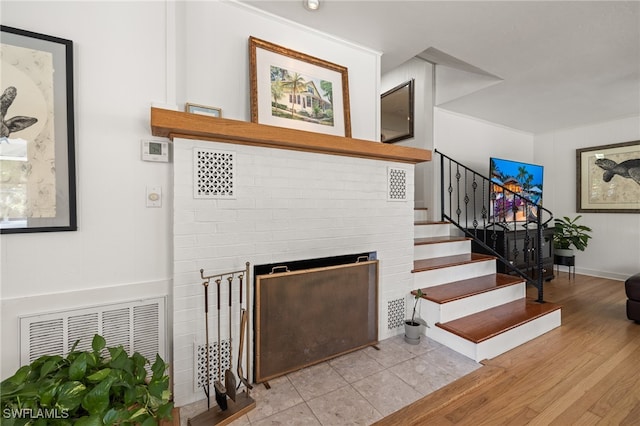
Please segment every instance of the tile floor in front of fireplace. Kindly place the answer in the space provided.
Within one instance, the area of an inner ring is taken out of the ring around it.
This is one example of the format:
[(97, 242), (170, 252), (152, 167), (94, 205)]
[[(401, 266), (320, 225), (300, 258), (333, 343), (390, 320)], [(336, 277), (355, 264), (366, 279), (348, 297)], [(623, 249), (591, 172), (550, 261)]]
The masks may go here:
[[(262, 385), (255, 385), (251, 395), (256, 401), (256, 408), (230, 424), (234, 426), (255, 425), (324, 425), (328, 426), (351, 425), (369, 425), (480, 367), (480, 364), (434, 341), (423, 336), (419, 345), (408, 345), (401, 336), (396, 336), (380, 342), (377, 348), (369, 347), (286, 375), (268, 382), (272, 388), (268, 390)], [(181, 425), (187, 425), (187, 419), (206, 410), (206, 400), (181, 408)], [(211, 405), (215, 407), (215, 399), (211, 396)]]

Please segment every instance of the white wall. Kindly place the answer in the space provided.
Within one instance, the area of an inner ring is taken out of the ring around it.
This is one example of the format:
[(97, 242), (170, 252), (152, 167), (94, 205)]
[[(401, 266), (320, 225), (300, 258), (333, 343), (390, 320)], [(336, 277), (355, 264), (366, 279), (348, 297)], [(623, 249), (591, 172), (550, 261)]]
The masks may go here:
[[(395, 143), (400, 145), (433, 150), (433, 99), (434, 95), (433, 86), (433, 73), (434, 65), (421, 59), (413, 58), (381, 76), (381, 94), (411, 79), (415, 79), (414, 94), (414, 137)], [(431, 162), (416, 165), (415, 170), (416, 175), (415, 188), (415, 201), (416, 207), (429, 207), (429, 201), (433, 195), (433, 167)]]
[(221, 107), (225, 118), (250, 121), (250, 101), (248, 37), (253, 36), (348, 68), (352, 135), (356, 139), (379, 140), (378, 134), (380, 67), (380, 54), (372, 50), (345, 42), (271, 15), (234, 3), (212, 1), (188, 2), (185, 14), (185, 36), (184, 53), (185, 93), (179, 93), (179, 100)]
[(561, 130), (535, 136), (535, 161), (545, 165), (545, 207), (551, 209), (556, 217), (583, 215), (581, 222), (593, 229), (593, 237), (584, 253), (576, 251), (576, 272), (585, 274), (623, 280), (640, 271), (640, 213), (577, 213), (576, 202), (576, 149), (640, 140), (640, 116), (636, 116), (577, 128)]
[[(489, 176), (489, 157), (496, 157), (531, 163), (533, 159), (533, 135), (531, 134), (449, 111), (436, 107), (434, 111), (434, 148), (446, 155), (485, 176)], [(434, 196), (430, 204), (436, 219), (440, 219), (440, 182), (439, 171), (440, 156), (435, 154), (432, 163), (435, 175), (433, 192)], [(547, 178), (545, 174), (545, 182)]]
[[(171, 253), (170, 164), (153, 164), (140, 161), (140, 139), (149, 137), (149, 105), (152, 100), (165, 100), (166, 92), (166, 6), (163, 2), (42, 2), (2, 1), (2, 24), (64, 38), (74, 41), (76, 155), (78, 216), (78, 232), (64, 232), (2, 235), (1, 239), (2, 377), (8, 377), (18, 366), (18, 315), (92, 305), (168, 294), (172, 272)], [(145, 185), (161, 185), (166, 194), (162, 208), (145, 208)]]
[(509, 128), (471, 117), (452, 112), (436, 107), (434, 111), (435, 120), (434, 148), (464, 164), (480, 173), (489, 174), (489, 157), (496, 157), (525, 162), (533, 162), (533, 134)]

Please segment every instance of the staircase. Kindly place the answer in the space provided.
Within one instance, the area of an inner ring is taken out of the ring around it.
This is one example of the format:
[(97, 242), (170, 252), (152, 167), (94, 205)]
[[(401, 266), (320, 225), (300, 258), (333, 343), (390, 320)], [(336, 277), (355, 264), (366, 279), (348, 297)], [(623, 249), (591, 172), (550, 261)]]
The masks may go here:
[(471, 240), (447, 222), (428, 222), (426, 209), (415, 209), (414, 288), (421, 288), (424, 294), (421, 304), (421, 312), (429, 327), (425, 330), (427, 336), (478, 362), (485, 359), (490, 359), (560, 326), (561, 322), (561, 306), (551, 303), (539, 303), (526, 297), (525, 280), (519, 276), (496, 273), (496, 257), (471, 252)]

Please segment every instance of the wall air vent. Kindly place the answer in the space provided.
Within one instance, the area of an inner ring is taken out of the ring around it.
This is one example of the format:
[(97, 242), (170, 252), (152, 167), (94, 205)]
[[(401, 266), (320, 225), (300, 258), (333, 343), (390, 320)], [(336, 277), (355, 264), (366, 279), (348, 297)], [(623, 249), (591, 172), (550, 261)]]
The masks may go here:
[[(221, 341), (219, 345), (221, 352), (218, 358), (218, 342), (209, 342), (209, 372), (210, 388), (213, 388), (214, 382), (218, 380), (224, 381), (223, 373), (226, 369), (231, 368), (230, 361), (230, 348), (229, 339)], [(204, 385), (206, 385), (207, 369), (207, 358), (206, 343), (196, 343), (194, 346), (194, 358), (195, 362), (194, 369), (194, 392), (198, 392), (202, 390)], [(222, 377), (218, 378), (218, 359), (220, 359), (220, 369)]]
[(407, 171), (403, 169), (388, 167), (388, 201), (407, 201)]
[(157, 353), (165, 360), (165, 298), (154, 298), (65, 311), (44, 313), (20, 317), (20, 327), (21, 347), (20, 353), (21, 365), (28, 364), (43, 355), (66, 355), (79, 339), (77, 350), (90, 350), (93, 336), (98, 333), (105, 338), (108, 347), (123, 346), (128, 353), (138, 352), (153, 362)]
[(236, 152), (223, 151), (201, 148), (194, 148), (193, 154), (194, 170), (194, 198), (215, 199), (235, 199), (235, 179), (236, 169), (235, 164)]
[(399, 298), (401, 299), (389, 300), (387, 303), (387, 316), (388, 314), (387, 326), (389, 330), (393, 330), (403, 326), (405, 318), (405, 298)]

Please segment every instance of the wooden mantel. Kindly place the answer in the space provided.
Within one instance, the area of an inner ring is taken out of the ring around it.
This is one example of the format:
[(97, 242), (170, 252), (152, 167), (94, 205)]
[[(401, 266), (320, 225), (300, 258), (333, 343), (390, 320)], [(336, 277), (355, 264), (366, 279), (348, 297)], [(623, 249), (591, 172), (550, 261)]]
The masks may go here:
[(241, 121), (206, 116), (151, 107), (151, 129), (154, 136), (166, 137), (171, 139), (178, 138), (195, 139), (302, 151), (363, 158), (410, 163), (415, 164), (431, 160), (431, 151), (427, 150), (358, 139), (323, 134)]

